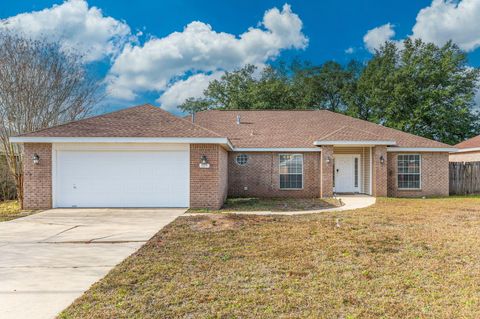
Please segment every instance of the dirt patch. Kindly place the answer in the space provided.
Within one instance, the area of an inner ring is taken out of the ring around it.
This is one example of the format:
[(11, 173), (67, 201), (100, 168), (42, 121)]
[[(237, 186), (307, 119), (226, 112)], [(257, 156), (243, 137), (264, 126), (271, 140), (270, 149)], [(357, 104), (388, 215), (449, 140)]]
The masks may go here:
[(271, 221), (272, 218), (260, 216), (241, 216), (233, 214), (203, 214), (205, 215), (194, 216), (192, 221), (190, 224), (191, 229), (195, 231), (202, 231), (217, 232), (221, 231), (238, 229), (247, 225), (251, 225), (258, 224), (264, 222)]

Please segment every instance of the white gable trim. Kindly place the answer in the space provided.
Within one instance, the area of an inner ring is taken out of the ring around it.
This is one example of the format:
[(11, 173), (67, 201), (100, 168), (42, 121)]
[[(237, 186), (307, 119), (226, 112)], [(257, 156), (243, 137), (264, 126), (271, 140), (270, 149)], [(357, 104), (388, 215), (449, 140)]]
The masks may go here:
[(16, 137), (11, 137), (9, 142), (16, 143), (164, 143), (187, 144), (220, 144), (228, 146), (229, 149), (233, 149), (233, 147), (227, 138), (211, 138), (205, 137), (201, 138), (179, 137), (161, 137), (157, 138), (151, 137), (25, 137), (20, 136)]

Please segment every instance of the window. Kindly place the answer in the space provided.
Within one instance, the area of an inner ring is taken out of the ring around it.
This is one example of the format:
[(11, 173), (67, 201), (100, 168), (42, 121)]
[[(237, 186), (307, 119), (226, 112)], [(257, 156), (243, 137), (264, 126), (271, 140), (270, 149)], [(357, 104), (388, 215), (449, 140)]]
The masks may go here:
[(407, 154), (405, 155), (398, 155), (397, 161), (398, 169), (398, 189), (420, 189), (421, 185), (421, 159), (420, 155), (416, 154)]
[(236, 163), (239, 165), (243, 165), (242, 166), (247, 164), (248, 160), (248, 155), (244, 154), (239, 154), (241, 155), (237, 155), (236, 159)]
[(280, 170), (280, 189), (303, 189), (303, 155), (299, 154), (279, 154)]

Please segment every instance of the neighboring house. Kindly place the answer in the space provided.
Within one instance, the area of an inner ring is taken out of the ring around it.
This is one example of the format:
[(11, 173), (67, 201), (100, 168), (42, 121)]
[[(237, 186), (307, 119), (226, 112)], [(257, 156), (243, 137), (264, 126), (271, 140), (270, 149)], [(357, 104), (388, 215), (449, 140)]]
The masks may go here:
[(480, 135), (462, 142), (454, 146), (458, 150), (454, 153), (450, 153), (450, 162), (469, 162), (480, 161)]
[(330, 197), (335, 193), (359, 193), (377, 196), (445, 196), (449, 194), (448, 171), (448, 153), (454, 150), (451, 146), (400, 131), (325, 110), (285, 111), (222, 111), (218, 110), (199, 112), (191, 119), (180, 118), (151, 105), (143, 105), (11, 138), (12, 142), (24, 143), (25, 160), (24, 167), (25, 208), (76, 207), (195, 207), (220, 208), (227, 196), (290, 197), (314, 198), (319, 197)]

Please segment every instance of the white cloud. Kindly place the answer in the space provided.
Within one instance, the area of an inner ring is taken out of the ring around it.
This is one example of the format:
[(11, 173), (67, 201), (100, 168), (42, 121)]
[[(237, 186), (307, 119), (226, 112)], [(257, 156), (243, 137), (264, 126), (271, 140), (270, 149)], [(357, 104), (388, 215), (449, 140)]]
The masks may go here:
[[(278, 56), (282, 49), (302, 49), (307, 46), (308, 40), (302, 32), (302, 21), (291, 9), (286, 3), (281, 10), (273, 8), (265, 12), (262, 22), (256, 27), (252, 27), (239, 36), (227, 33), (214, 31), (210, 25), (197, 21), (192, 22), (185, 27), (183, 31), (172, 33), (163, 38), (152, 38), (142, 45), (127, 45), (118, 57), (111, 69), (107, 80), (109, 93), (115, 97), (126, 99), (134, 99), (138, 93), (149, 91), (160, 92), (166, 90), (164, 98), (160, 98), (160, 102), (172, 105), (174, 99), (178, 104), (184, 96), (178, 93), (180, 87), (185, 90), (190, 85), (195, 85), (190, 90), (198, 93), (200, 80), (207, 80), (207, 75), (203, 79), (198, 73), (216, 73), (222, 71), (229, 71), (247, 64), (261, 65), (267, 61)], [(185, 79), (192, 72), (196, 74), (194, 79)], [(179, 79), (184, 80), (176, 85), (171, 83)]]
[(374, 28), (370, 30), (364, 35), (363, 40), (366, 47), (371, 53), (374, 53), (376, 49), (379, 49), (386, 41), (390, 41), (395, 35), (395, 31), (393, 29), (394, 25), (388, 23), (378, 27)]
[(223, 72), (216, 72), (209, 75), (201, 73), (193, 75), (189, 77), (185, 80), (180, 80), (176, 82), (169, 86), (165, 92), (157, 99), (157, 102), (160, 103), (163, 108), (170, 111), (175, 111), (177, 106), (183, 103), (187, 98), (191, 97), (198, 98), (203, 96), (203, 92), (208, 86), (209, 82), (215, 79), (218, 79), (222, 76)]
[[(431, 42), (441, 46), (450, 40), (459, 45), (460, 48), (466, 51), (473, 51), (480, 46), (480, 0), (462, 0), (458, 1), (446, 0), (433, 0), (430, 6), (421, 9), (417, 15), (415, 24), (412, 29), (412, 34), (407, 37), (421, 39), (426, 42)], [(382, 26), (369, 30), (363, 38), (366, 48), (372, 53), (382, 44), (386, 41), (392, 39), (395, 34), (392, 25), (389, 23)], [(402, 41), (393, 41), (400, 46)]]
[(38, 38), (43, 37), (61, 41), (61, 44), (64, 49), (72, 49), (83, 54), (87, 62), (98, 60), (110, 56), (114, 56), (120, 52), (125, 42), (129, 40), (131, 36), (130, 28), (126, 23), (104, 15), (101, 10), (96, 7), (88, 7), (88, 3), (84, 0), (68, 0), (60, 5), (55, 5), (49, 8), (39, 11), (19, 14), (15, 16), (0, 20), (0, 28), (4, 28), (23, 33), (33, 38)]
[(438, 45), (442, 45), (451, 39), (460, 46), (463, 50), (472, 51), (480, 46), (480, 1), (476, 0), (463, 0), (458, 2), (449, 0), (434, 0), (430, 6), (423, 9), (418, 13), (412, 36), (414, 38), (420, 38), (427, 42), (432, 42)]
[(353, 54), (355, 50), (353, 47), (348, 47), (350, 48), (347, 48), (344, 52), (347, 54)]

